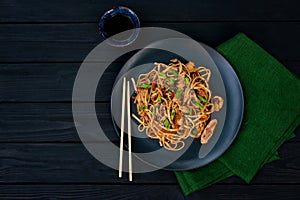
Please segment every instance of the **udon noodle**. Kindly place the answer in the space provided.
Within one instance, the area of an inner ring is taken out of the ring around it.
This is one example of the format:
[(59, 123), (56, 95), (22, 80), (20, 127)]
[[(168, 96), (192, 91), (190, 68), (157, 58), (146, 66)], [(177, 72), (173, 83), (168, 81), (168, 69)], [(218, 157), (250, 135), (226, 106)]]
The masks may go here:
[(138, 116), (132, 115), (139, 123), (138, 129), (141, 132), (145, 131), (148, 137), (158, 140), (160, 145), (169, 150), (176, 151), (182, 149), (185, 145), (185, 140), (189, 137), (196, 138), (200, 138), (200, 143), (205, 144), (210, 139), (217, 124), (217, 119), (211, 119), (211, 113), (220, 110), (223, 104), (223, 99), (218, 96), (212, 98), (208, 83), (211, 76), (210, 70), (202, 66), (198, 67), (192, 62), (184, 64), (177, 59), (172, 59), (168, 65), (161, 63), (154, 63), (154, 68), (148, 73), (144, 74), (140, 74), (136, 83), (134, 79), (132, 79), (136, 94), (132, 97), (137, 107)]

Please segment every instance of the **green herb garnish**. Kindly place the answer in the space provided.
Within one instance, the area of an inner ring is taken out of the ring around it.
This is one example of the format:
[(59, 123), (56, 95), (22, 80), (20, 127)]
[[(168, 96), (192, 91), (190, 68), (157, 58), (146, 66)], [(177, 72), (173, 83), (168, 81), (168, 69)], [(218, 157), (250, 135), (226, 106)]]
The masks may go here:
[(168, 130), (170, 129), (170, 123), (168, 119), (166, 119), (164, 123), (164, 127)]
[(165, 73), (160, 72), (159, 75), (164, 78), (166, 78), (167, 77)]
[(156, 115), (155, 114), (155, 109), (153, 109), (152, 112), (152, 116)]
[(186, 84), (190, 84), (190, 79), (187, 77), (185, 78)]
[(172, 121), (173, 120), (176, 114), (176, 112), (173, 108), (172, 110), (171, 115), (170, 117)]
[(162, 101), (160, 94), (157, 99), (160, 104)]
[(178, 74), (176, 70), (172, 69), (171, 68), (171, 73), (172, 71), (173, 75), (178, 76)]
[(175, 80), (172, 76), (170, 79), (170, 83), (172, 87), (173, 86), (175, 82)]
[(139, 107), (140, 110), (144, 110), (148, 108), (148, 106), (143, 105)]
[(192, 131), (193, 136), (194, 135), (198, 135), (196, 134), (198, 133), (196, 129), (194, 128)]
[(200, 109), (203, 109), (203, 105), (198, 102), (194, 102), (196, 106)]
[(148, 84), (143, 84), (142, 83), (141, 88), (146, 89), (151, 89), (152, 87), (152, 85)]
[(198, 97), (202, 102), (207, 103), (207, 100), (203, 97), (199, 95), (198, 96)]
[(176, 93), (176, 97), (178, 100), (181, 95), (183, 91), (183, 90), (179, 88), (180, 89), (177, 89)]
[(192, 115), (192, 110), (188, 107), (187, 107), (189, 114)]

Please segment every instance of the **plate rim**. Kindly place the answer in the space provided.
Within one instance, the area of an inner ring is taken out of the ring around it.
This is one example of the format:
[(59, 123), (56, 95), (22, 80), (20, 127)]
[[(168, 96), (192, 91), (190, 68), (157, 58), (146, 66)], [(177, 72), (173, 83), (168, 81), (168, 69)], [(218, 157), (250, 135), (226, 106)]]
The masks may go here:
[[(226, 65), (225, 68), (230, 72), (230, 76), (234, 78), (234, 81), (237, 87), (236, 90), (238, 92), (240, 99), (240, 110), (239, 121), (237, 125), (235, 126), (235, 130), (225, 148), (222, 148), (218, 151), (216, 156), (209, 156), (213, 158), (207, 159), (204, 163), (196, 162), (201, 164), (196, 164), (190, 167), (186, 167), (179, 169), (177, 168), (175, 169), (171, 167), (177, 160), (169, 165), (162, 168), (157, 166), (154, 164), (142, 159), (136, 155), (134, 156), (143, 162), (149, 165), (158, 169), (163, 169), (169, 171), (184, 171), (193, 169), (201, 167), (207, 165), (217, 159), (225, 153), (229, 148), (238, 135), (243, 120), (244, 114), (244, 100), (243, 89), (239, 79), (236, 72), (232, 66), (227, 59), (216, 50), (209, 46), (201, 42), (195, 41), (198, 43), (205, 49), (217, 67), (221, 75), (222, 79), (223, 79), (223, 74), (224, 73), (220, 71), (220, 67)], [(127, 65), (128, 62), (139, 54), (143, 52), (146, 48), (154, 43), (152, 43), (137, 52), (127, 60), (123, 66)], [(117, 127), (116, 128), (116, 123), (112, 115), (112, 119), (114, 127), (116, 133), (120, 138), (120, 134)], [(114, 88), (117, 82), (122, 69), (121, 69), (116, 77), (113, 87)], [(224, 84), (226, 95), (228, 94), (227, 87), (223, 80)], [(112, 113), (112, 96), (111, 94), (111, 115)], [(223, 127), (224, 128), (226, 124), (226, 119)], [(223, 62), (222, 66), (220, 66), (220, 62)], [(206, 156), (210, 154), (209, 152)], [(222, 135), (223, 128), (221, 133)], [(155, 43), (160, 41), (156, 41)], [(228, 117), (227, 115), (226, 113), (226, 117)], [(200, 160), (200, 158), (196, 160)]]

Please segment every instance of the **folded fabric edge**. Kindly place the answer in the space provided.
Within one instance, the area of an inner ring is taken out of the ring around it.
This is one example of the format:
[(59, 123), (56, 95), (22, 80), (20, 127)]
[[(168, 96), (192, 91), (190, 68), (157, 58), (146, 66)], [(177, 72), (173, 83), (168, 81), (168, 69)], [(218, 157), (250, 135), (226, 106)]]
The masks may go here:
[[(300, 122), (300, 114), (298, 114), (296, 118), (292, 123), (287, 129), (280, 139), (276, 141), (271, 149), (268, 154), (269, 155), (273, 155), (276, 153), (280, 146), (281, 146), (287, 141), (295, 137), (294, 130), (299, 126)], [(236, 170), (231, 168), (231, 166), (228, 166), (227, 163), (222, 162), (222, 160), (220, 160), (224, 165), (236, 175), (240, 177), (242, 179), (247, 183), (250, 183), (255, 176), (257, 172), (256, 172), (252, 174), (242, 175), (237, 171)], [(268, 163), (276, 160), (270, 160), (269, 161), (270, 157), (266, 157), (266, 158), (261, 164), (260, 168), (267, 163)], [(280, 160), (280, 157), (279, 158)]]
[(268, 58), (280, 65), (284, 67), (280, 69), (285, 73), (286, 73), (299, 80), (300, 80), (300, 77), (298, 76), (294, 73), (289, 70), (277, 59), (271, 54), (258, 44), (250, 38), (245, 34), (243, 32), (239, 32), (234, 36), (223, 43), (216, 47), (216, 50), (223, 54), (222, 50), (221, 50), (224, 45), (228, 42), (232, 40), (240, 39), (246, 41), (247, 43), (252, 45), (257, 48), (261, 50), (261, 52), (268, 56)]
[[(299, 78), (292, 73), (287, 69), (275, 58), (266, 51), (256, 43), (253, 41), (243, 33), (238, 33), (237, 35), (223, 43), (217, 47), (217, 50), (226, 57), (226, 52), (231, 50), (227, 48), (227, 44), (232, 42), (236, 43), (238, 39), (239, 40), (251, 46), (262, 54), (271, 61), (278, 66), (281, 71), (281, 73), (287, 73), (287, 75), (293, 75), (290, 77), (293, 77), (299, 80)], [(281, 134), (280, 141), (269, 144), (267, 150), (268, 148), (269, 152), (266, 151), (266, 155), (265, 159), (261, 161), (261, 164), (257, 164), (261, 166), (260, 167), (264, 165), (265, 161), (265, 160), (270, 157), (267, 155), (272, 155), (281, 145), (291, 137), (294, 135), (292, 135), (293, 130), (289, 130), (287, 127), (286, 131)], [(251, 180), (255, 175), (259, 169), (255, 170), (249, 173), (249, 171), (246, 173), (242, 171), (236, 170), (236, 169), (232, 167), (230, 163), (227, 163), (225, 159), (221, 159), (219, 160), (230, 169), (237, 175), (247, 182), (250, 182)], [(296, 119), (295, 122), (291, 121), (288, 126), (292, 125), (294, 130), (299, 124)], [(297, 118), (297, 114), (294, 116)], [(276, 148), (273, 147), (275, 146)]]
[[(205, 180), (200, 183), (201, 182), (196, 182), (192, 184), (189, 182), (189, 178), (187, 177), (189, 173), (193, 173), (193, 170), (188, 171), (184, 172), (175, 172), (176, 177), (178, 181), (184, 195), (186, 196), (197, 190), (202, 189), (227, 178), (234, 175), (234, 174), (219, 161), (215, 160), (214, 162), (210, 163), (210, 167), (218, 169), (218, 173), (209, 173), (209, 172), (205, 175), (209, 175), (210, 179)], [(197, 170), (201, 169), (203, 170), (199, 172), (195, 172), (198, 173), (198, 176), (202, 176), (199, 173), (203, 172), (202, 171), (206, 171), (204, 165), (204, 167), (196, 169)]]
[[(184, 195), (187, 196), (192, 193), (200, 189), (203, 189), (212, 185), (216, 183), (224, 180), (230, 177), (235, 175), (234, 173), (225, 166), (222, 168), (227, 170), (220, 173), (214, 178), (209, 181), (202, 182), (200, 185), (200, 183), (190, 184), (188, 181), (188, 180), (184, 174), (188, 172), (175, 172), (176, 178), (181, 180), (179, 181), (178, 181)], [(279, 153), (276, 151), (266, 160), (264, 164), (266, 164), (280, 159)], [(214, 161), (215, 162), (218, 160)]]
[[(234, 172), (230, 170), (226, 167), (227, 169), (226, 171), (222, 171), (222, 173), (218, 174), (215, 175), (215, 176), (208, 180), (201, 181), (201, 183), (197, 182), (192, 184), (190, 184), (189, 178), (185, 176), (187, 174), (184, 172), (175, 173), (175, 174), (178, 180), (182, 180), (182, 182), (179, 181), (180, 187), (181, 187), (184, 194), (186, 196), (197, 190), (202, 189), (217, 182), (221, 181), (235, 174), (234, 173)], [(279, 138), (279, 140), (275, 142), (268, 155), (262, 162), (261, 167), (265, 164), (270, 162), (276, 160), (280, 159), (279, 154), (278, 156), (277, 150), (283, 143), (295, 136), (293, 132), (300, 122), (296, 120), (295, 120), (293, 124), (289, 126), (289, 128), (281, 135), (283, 136)], [(254, 42), (243, 33), (239, 33), (230, 39), (226, 41), (229, 41), (238, 38), (245, 40), (246, 42), (249, 41), (254, 45), (259, 48), (265, 51), (264, 49)], [(256, 173), (252, 176), (250, 176), (243, 179), (244, 180), (248, 183), (252, 180)], [(287, 69), (285, 68), (281, 70), (288, 72), (291, 76), (292, 75), (298, 79), (300, 78), (295, 75)], [(281, 64), (282, 65), (277, 59), (273, 57), (267, 52), (264, 53), (270, 56), (272, 59), (274, 61)], [(223, 47), (222, 44), (216, 48), (219, 50), (221, 49), (218, 49)]]

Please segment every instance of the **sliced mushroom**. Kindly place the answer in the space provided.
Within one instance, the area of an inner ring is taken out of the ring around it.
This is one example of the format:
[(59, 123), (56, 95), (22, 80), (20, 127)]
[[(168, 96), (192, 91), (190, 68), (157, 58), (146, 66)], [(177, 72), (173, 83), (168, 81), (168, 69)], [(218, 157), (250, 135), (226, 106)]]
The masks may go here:
[(215, 119), (214, 119), (210, 121), (204, 130), (201, 136), (200, 142), (202, 143), (200, 144), (206, 144), (212, 136), (215, 128), (217, 124), (217, 120)]
[(219, 111), (223, 106), (224, 101), (222, 97), (218, 96), (214, 96), (212, 100), (212, 102), (214, 106), (214, 111)]

